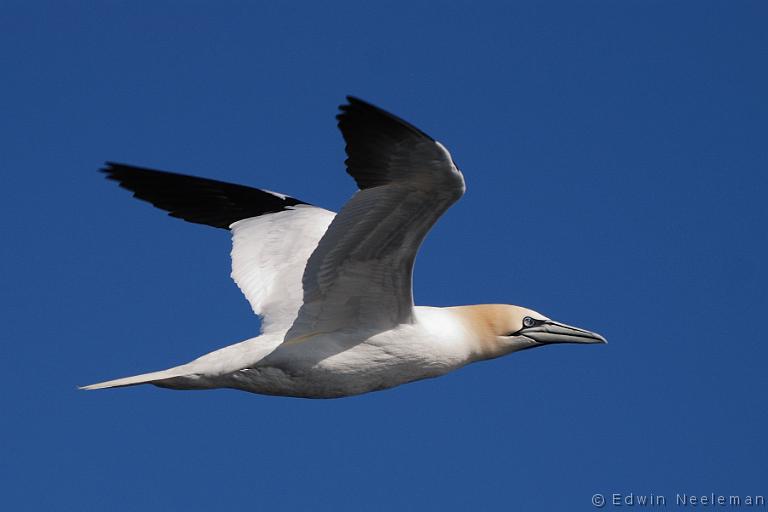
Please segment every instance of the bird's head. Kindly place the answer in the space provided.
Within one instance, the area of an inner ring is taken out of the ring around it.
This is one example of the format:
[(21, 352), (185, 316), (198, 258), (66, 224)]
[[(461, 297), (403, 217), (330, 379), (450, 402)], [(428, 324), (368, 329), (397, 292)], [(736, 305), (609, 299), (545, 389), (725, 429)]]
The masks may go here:
[(608, 343), (604, 337), (596, 333), (555, 321), (535, 311), (515, 305), (485, 304), (486, 305), (461, 306), (453, 308), (460, 316), (476, 339), (477, 345), (476, 355), (478, 359), (489, 359), (516, 351), (559, 343), (576, 343), (581, 344)]

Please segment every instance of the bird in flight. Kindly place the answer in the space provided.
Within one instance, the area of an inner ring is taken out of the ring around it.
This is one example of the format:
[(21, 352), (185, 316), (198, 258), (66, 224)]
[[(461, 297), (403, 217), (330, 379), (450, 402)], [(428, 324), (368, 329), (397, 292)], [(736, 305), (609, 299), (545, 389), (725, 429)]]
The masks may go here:
[(336, 119), (346, 144), (346, 168), (359, 188), (338, 214), (280, 193), (196, 177), (108, 162), (101, 171), (135, 196), (183, 220), (229, 230), (233, 239), (231, 275), (262, 322), (259, 336), (230, 345), (173, 368), (84, 386), (88, 390), (146, 384), (175, 389), (233, 388), (254, 393), (309, 398), (337, 398), (380, 390), (417, 380), (440, 376), (472, 362), (499, 357), (516, 351), (558, 343), (605, 343), (603, 336), (558, 322), (533, 310), (513, 305), (491, 304), (445, 307), (414, 306), (412, 291), (412, 268), (419, 247), (433, 224), (465, 191), (464, 178), (445, 147), (415, 126), (358, 98), (348, 97)]

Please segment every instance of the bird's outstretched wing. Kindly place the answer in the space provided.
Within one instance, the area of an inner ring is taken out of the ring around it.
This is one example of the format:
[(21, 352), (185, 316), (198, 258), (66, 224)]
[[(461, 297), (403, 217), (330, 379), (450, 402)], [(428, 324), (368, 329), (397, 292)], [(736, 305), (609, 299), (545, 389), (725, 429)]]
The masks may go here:
[(109, 179), (116, 181), (135, 196), (167, 211), (171, 215), (191, 222), (229, 229), (232, 234), (232, 277), (249, 302), (254, 312), (262, 317), (262, 332), (283, 332), (291, 326), (295, 319), (303, 298), (301, 279), (308, 259), (333, 218), (334, 213), (282, 194), (208, 179), (108, 162), (103, 169)]
[(101, 169), (110, 180), (117, 181), (121, 187), (133, 192), (134, 197), (148, 202), (161, 209), (168, 211), (170, 215), (190, 222), (228, 229), (234, 222), (244, 219), (282, 211), (290, 207), (307, 203), (285, 195), (265, 190), (203, 178), (110, 162)]
[(446, 210), (461, 197), (465, 189), (463, 177), (445, 147), (412, 125), (374, 106), (350, 96), (347, 103), (339, 108), (338, 125), (346, 142), (347, 170), (361, 188), (345, 205), (330, 225), (310, 257), (303, 275), (303, 303), (295, 322), (286, 336), (287, 341), (315, 333), (328, 332), (346, 328), (384, 330), (413, 320), (412, 270), (416, 254), (429, 229)]

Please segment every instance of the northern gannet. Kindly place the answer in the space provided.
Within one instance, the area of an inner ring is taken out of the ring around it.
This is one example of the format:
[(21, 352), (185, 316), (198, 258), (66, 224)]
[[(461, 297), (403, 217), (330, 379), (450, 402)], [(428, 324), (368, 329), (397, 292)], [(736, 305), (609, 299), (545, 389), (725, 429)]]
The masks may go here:
[(98, 389), (148, 383), (172, 389), (233, 388), (260, 394), (313, 398), (343, 397), (389, 388), (412, 381), (443, 375), (466, 364), (553, 343), (605, 343), (603, 336), (560, 323), (523, 306), (493, 304), (447, 307), (414, 306), (412, 295), (412, 270), (417, 250), (434, 222), (465, 193), (464, 178), (445, 147), (422, 131), (394, 115), (354, 97), (348, 97), (336, 119), (346, 143), (346, 168), (360, 188), (337, 214), (283, 194), (201, 178), (108, 162), (102, 171), (134, 195), (186, 221), (230, 230), (233, 239), (231, 275), (262, 322), (260, 335), (206, 354), (186, 364), (164, 370), (90, 385), (81, 389)]

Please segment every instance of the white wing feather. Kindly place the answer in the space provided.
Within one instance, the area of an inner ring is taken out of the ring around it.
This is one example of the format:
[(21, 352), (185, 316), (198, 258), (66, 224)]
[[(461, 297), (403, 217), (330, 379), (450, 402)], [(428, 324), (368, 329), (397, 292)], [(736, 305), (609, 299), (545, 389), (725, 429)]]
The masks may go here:
[(274, 333), (287, 330), (293, 323), (303, 300), (302, 279), (307, 261), (336, 214), (327, 210), (309, 205), (299, 205), (284, 211), (241, 220), (231, 225), (233, 244), (231, 253), (232, 261), (232, 277), (249, 302), (254, 312), (262, 317), (262, 333)]

